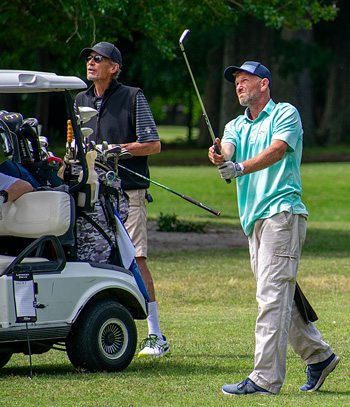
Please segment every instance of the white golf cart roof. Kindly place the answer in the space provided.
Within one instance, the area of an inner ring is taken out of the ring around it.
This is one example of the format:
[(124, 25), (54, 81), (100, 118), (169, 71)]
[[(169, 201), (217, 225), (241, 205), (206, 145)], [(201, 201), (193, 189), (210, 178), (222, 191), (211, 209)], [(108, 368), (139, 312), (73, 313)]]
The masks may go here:
[(78, 77), (70, 76), (61, 76), (53, 73), (19, 70), (0, 70), (0, 93), (28, 93), (51, 92), (69, 90), (77, 90), (87, 88), (86, 83)]

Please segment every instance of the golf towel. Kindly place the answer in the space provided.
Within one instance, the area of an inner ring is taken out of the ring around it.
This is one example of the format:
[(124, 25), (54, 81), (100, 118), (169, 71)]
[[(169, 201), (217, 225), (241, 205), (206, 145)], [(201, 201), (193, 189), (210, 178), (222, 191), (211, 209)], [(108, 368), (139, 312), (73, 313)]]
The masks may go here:
[(139, 288), (144, 297), (148, 301), (150, 301), (150, 298), (138, 267), (135, 258), (136, 250), (121, 219), (120, 218), (118, 213), (115, 209), (114, 211), (116, 219), (116, 233), (119, 252), (121, 261), (124, 267), (132, 272)]

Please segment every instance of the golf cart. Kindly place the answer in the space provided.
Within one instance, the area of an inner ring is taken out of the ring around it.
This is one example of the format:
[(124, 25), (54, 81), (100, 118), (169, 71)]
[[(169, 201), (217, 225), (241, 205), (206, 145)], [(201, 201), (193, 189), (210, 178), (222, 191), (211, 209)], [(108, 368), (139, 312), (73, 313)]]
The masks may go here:
[[(86, 142), (90, 131), (81, 126), (94, 112), (87, 110), (76, 112), (70, 92), (86, 88), (86, 84), (77, 77), (64, 77), (52, 73), (0, 70), (0, 93), (13, 93), (64, 92), (70, 129), (64, 162), (48, 151), (47, 140), (42, 136), (36, 119), (25, 119), (18, 113), (0, 111), (0, 150), (10, 163), (21, 165), (31, 176), (40, 181), (40, 186), (34, 191), (23, 195), (15, 201), (3, 203), (0, 230), (0, 367), (4, 367), (14, 353), (40, 354), (53, 349), (65, 351), (75, 368), (87, 371), (121, 371), (129, 365), (135, 353), (137, 341), (137, 333), (134, 319), (146, 319), (148, 296), (134, 260), (133, 246), (115, 209), (113, 224), (115, 240), (111, 237), (105, 237), (113, 250), (113, 261), (92, 261), (79, 255), (78, 241), (83, 231), (77, 227), (77, 218), (90, 219), (96, 211), (97, 202), (102, 196), (105, 203), (116, 191), (112, 183), (119, 178), (107, 162), (116, 161), (122, 149), (114, 147), (110, 152), (105, 148), (98, 174), (94, 170), (97, 151), (88, 151)], [(105, 233), (95, 220), (93, 223), (100, 232)]]

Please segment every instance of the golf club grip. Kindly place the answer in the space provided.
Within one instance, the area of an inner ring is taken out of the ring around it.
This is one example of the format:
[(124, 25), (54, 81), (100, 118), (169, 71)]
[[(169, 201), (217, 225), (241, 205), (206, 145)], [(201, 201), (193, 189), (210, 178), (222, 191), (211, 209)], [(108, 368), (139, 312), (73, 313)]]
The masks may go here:
[(185, 195), (181, 195), (181, 197), (189, 202), (190, 202), (204, 209), (217, 216), (220, 216), (221, 212), (219, 211), (217, 211), (203, 204), (202, 203), (192, 199), (193, 198), (190, 198)]
[[(219, 155), (221, 155), (221, 151), (220, 150), (217, 142), (214, 142), (213, 146), (214, 145), (215, 152)], [(227, 179), (225, 180), (227, 184), (230, 184), (231, 183), (231, 179)]]

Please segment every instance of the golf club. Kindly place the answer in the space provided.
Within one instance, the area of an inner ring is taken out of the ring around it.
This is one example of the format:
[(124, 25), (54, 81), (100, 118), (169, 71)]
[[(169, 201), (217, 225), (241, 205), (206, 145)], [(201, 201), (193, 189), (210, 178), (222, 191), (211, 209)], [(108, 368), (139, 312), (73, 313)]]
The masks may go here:
[[(189, 63), (187, 58), (183, 44), (183, 42), (186, 37), (190, 31), (190, 30), (186, 29), (182, 34), (179, 40), (180, 49), (181, 49), (184, 58), (191, 78), (203, 113), (210, 135), (212, 139), (215, 150), (216, 153), (221, 155), (221, 152), (217, 143), (215, 135), (210, 122), (209, 118), (207, 114), (203, 103), (197, 86)], [(227, 179), (226, 182), (227, 184), (231, 183), (231, 179)]]
[(118, 167), (119, 167), (127, 171), (156, 185), (180, 197), (185, 200), (198, 206), (204, 209), (217, 216), (220, 216), (221, 212), (213, 209), (187, 196), (177, 192), (155, 181), (151, 180), (151, 179), (125, 167), (118, 163)]
[(98, 111), (95, 109), (88, 107), (78, 107), (79, 115), (77, 116), (77, 120), (79, 124), (83, 124), (90, 120), (93, 117), (98, 114)]

